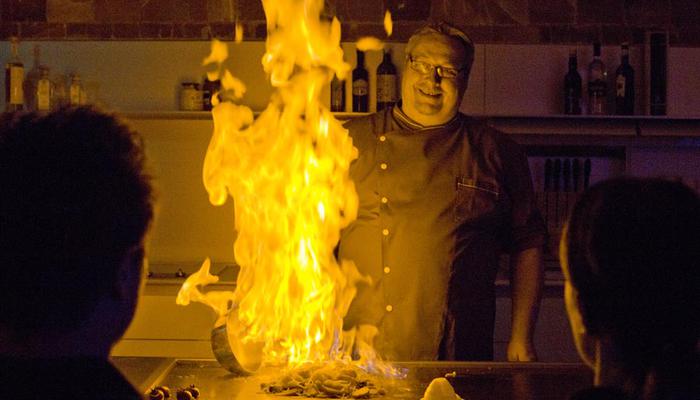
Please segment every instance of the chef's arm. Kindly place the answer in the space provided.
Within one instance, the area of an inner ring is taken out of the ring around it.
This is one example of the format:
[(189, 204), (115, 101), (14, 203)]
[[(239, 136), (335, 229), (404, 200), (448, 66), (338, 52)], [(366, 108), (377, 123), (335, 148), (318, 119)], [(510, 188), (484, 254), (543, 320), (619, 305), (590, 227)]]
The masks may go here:
[(507, 356), (509, 361), (536, 361), (537, 357), (533, 342), (534, 329), (538, 314), (542, 292), (544, 276), (543, 259), (543, 252), (541, 247), (532, 247), (510, 255), (512, 312), (511, 329), (511, 337), (508, 345)]

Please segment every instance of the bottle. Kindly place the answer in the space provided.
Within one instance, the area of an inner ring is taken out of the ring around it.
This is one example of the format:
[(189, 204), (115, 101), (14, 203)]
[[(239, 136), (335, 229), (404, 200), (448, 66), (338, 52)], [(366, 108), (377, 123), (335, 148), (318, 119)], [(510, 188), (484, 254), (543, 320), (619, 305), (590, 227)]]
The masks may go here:
[(650, 115), (666, 115), (667, 95), (667, 68), (668, 36), (666, 32), (652, 32), (647, 36), (649, 59), (648, 63), (649, 71), (649, 99), (648, 110)]
[(81, 77), (77, 74), (72, 74), (70, 77), (70, 83), (68, 92), (68, 99), (69, 105), (74, 106), (85, 105), (85, 94), (82, 86)]
[(629, 62), (629, 46), (626, 42), (621, 45), (621, 62), (616, 71), (616, 76), (615, 80), (616, 84), (615, 109), (615, 113), (619, 115), (633, 115), (634, 113), (635, 94), (634, 77), (634, 71)]
[(357, 62), (356, 67), (352, 72), (352, 96), (353, 100), (352, 109), (353, 112), (369, 112), (369, 77), (367, 69), (364, 66), (364, 52), (357, 50)]
[(569, 53), (569, 69), (564, 79), (564, 114), (572, 114), (576, 115), (581, 114), (581, 106), (582, 80), (580, 75), (577, 70), (577, 54), (576, 49), (571, 49)]
[[(70, 82), (67, 77), (61, 74), (53, 74), (49, 77), (51, 89), (51, 95), (50, 104), (51, 110), (54, 110), (69, 104), (69, 90)], [(68, 83), (68, 86), (65, 84)]]
[(334, 75), (330, 85), (330, 108), (332, 112), (345, 112), (345, 99), (346, 93), (345, 84), (345, 80), (338, 79), (337, 75)]
[(24, 102), (26, 109), (34, 110), (35, 101), (36, 85), (37, 81), (40, 79), (41, 73), (39, 69), (41, 64), (40, 59), (40, 46), (36, 44), (33, 50), (34, 54), (33, 65), (31, 70), (26, 75), (23, 86), (24, 92)]
[(385, 49), (383, 55), (383, 60), (376, 69), (376, 107), (377, 111), (380, 111), (395, 104), (397, 100), (397, 70), (391, 59), (391, 52)]
[(206, 75), (202, 87), (202, 101), (203, 105), (202, 108), (204, 111), (211, 111), (215, 104), (218, 104), (220, 97), (217, 95), (221, 87), (221, 83), (218, 79), (213, 81), (209, 80)]
[(53, 90), (52, 83), (50, 79), (50, 71), (48, 67), (42, 66), (40, 69), (40, 79), (38, 80), (35, 95), (35, 105), (34, 109), (37, 111), (50, 111), (52, 105), (51, 98), (52, 100)]
[(198, 111), (202, 110), (203, 105), (202, 100), (202, 92), (199, 87), (199, 84), (194, 82), (184, 82), (181, 84), (180, 99), (180, 110), (185, 111)]
[(6, 63), (5, 72), (5, 88), (6, 110), (9, 111), (17, 111), (23, 109), (24, 97), (23, 90), (24, 70), (24, 66), (18, 55), (18, 48), (19, 42), (16, 37), (11, 37), (11, 59)]
[(594, 56), (588, 68), (588, 110), (589, 114), (598, 115), (602, 115), (606, 114), (607, 110), (606, 104), (607, 100), (607, 73), (605, 64), (601, 61), (601, 51), (599, 42), (594, 42)]

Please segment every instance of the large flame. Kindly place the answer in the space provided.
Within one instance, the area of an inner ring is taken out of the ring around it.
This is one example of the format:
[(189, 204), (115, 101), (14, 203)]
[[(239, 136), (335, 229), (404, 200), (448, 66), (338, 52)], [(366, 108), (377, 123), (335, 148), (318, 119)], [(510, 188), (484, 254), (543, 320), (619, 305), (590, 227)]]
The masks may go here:
[[(295, 365), (306, 362), (342, 358), (342, 320), (355, 293), (355, 283), (363, 279), (352, 263), (338, 263), (333, 253), (341, 229), (356, 218), (358, 199), (348, 172), (350, 162), (358, 155), (347, 132), (319, 99), (324, 86), (330, 82), (334, 74), (344, 80), (351, 67), (343, 61), (339, 20), (326, 21), (320, 18), (324, 0), (266, 0), (263, 5), (267, 18), (268, 34), (262, 64), (276, 90), (267, 109), (255, 118), (251, 109), (224, 100), (213, 108), (214, 130), (204, 163), (203, 179), (212, 204), (222, 205), (230, 195), (234, 202), (237, 237), (234, 247), (235, 258), (240, 268), (235, 292), (229, 296), (218, 293), (202, 293), (196, 288), (212, 281), (207, 260), (198, 274), (191, 276), (182, 288), (178, 303), (185, 304), (190, 300), (206, 302), (219, 312), (220, 318), (236, 319), (236, 326), (244, 327), (235, 333), (242, 342), (263, 344), (263, 362), (270, 364)], [(227, 56), (226, 44), (214, 40), (211, 54), (204, 62), (218, 67), (208, 75), (210, 79), (221, 78), (224, 99), (241, 99), (246, 86), (220, 66)]]

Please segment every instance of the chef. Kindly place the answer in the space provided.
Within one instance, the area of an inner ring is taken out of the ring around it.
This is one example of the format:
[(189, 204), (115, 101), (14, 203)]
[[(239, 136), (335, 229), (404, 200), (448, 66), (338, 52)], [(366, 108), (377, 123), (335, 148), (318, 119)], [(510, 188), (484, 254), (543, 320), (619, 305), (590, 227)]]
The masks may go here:
[(519, 147), (504, 135), (476, 119), (459, 112), (474, 57), (474, 45), (463, 32), (442, 22), (421, 28), (413, 34), (406, 47), (406, 63), (401, 85), (402, 101), (396, 106), (362, 118), (352, 120), (346, 125), (360, 156), (349, 168), (359, 196), (360, 205), (357, 219), (342, 232), (338, 257), (354, 261), (361, 272), (372, 277), (372, 284), (360, 286), (344, 322), (344, 329), (355, 331), (357, 342), (373, 345), (379, 355), (389, 360), (492, 360), (495, 307), (494, 283), (500, 254), (509, 253), (512, 294), (512, 329), (506, 357), (512, 361), (532, 361), (537, 359), (532, 338), (543, 285), (542, 248), (546, 241), (546, 230), (536, 206), (526, 157)]

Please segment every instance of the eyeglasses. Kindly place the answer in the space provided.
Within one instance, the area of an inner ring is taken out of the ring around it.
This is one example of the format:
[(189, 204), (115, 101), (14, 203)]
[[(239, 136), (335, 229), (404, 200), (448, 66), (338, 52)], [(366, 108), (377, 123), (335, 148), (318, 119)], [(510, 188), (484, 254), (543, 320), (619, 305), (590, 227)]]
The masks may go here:
[(412, 56), (408, 56), (409, 66), (415, 71), (421, 74), (432, 74), (434, 69), (440, 78), (449, 79), (454, 79), (466, 68), (455, 68), (442, 66), (438, 65), (434, 65), (426, 62), (415, 60)]

